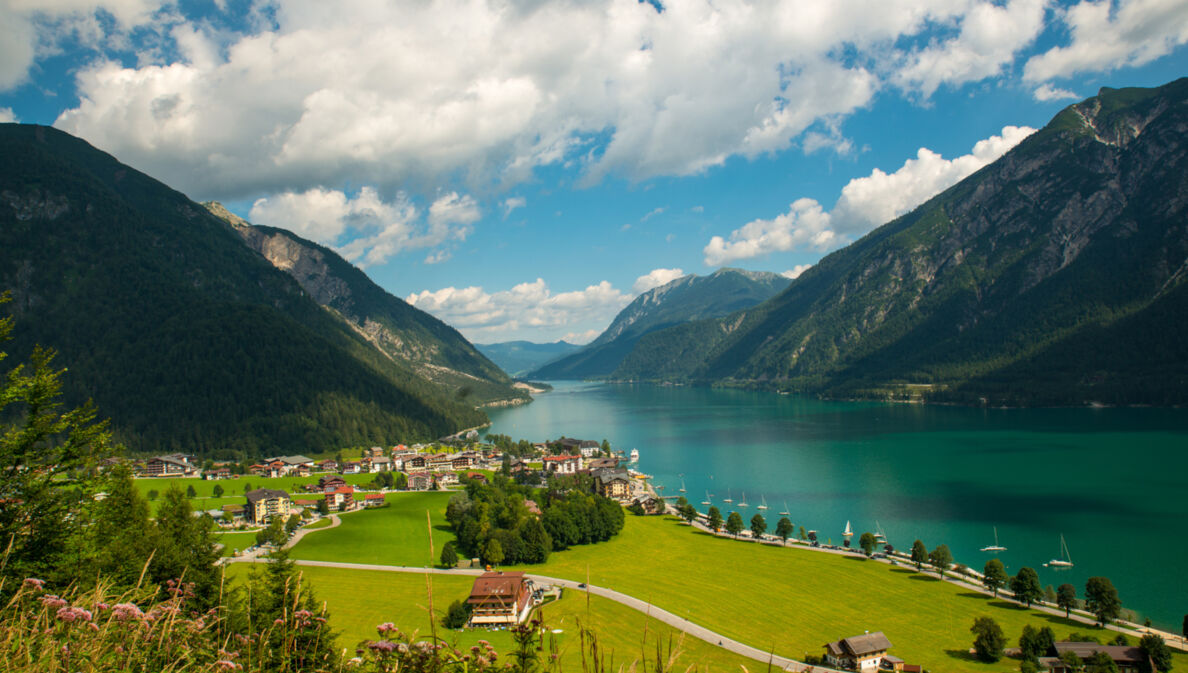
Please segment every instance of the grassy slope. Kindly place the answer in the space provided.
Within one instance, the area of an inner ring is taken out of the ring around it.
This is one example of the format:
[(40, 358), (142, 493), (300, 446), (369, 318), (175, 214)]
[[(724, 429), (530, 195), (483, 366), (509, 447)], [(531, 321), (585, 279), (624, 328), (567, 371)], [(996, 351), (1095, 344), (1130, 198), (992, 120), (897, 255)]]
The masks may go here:
[[(1059, 637), (1092, 629), (1054, 616), (1038, 613), (900, 568), (793, 548), (784, 549), (722, 539), (697, 532), (671, 518), (629, 518), (623, 531), (614, 541), (553, 554), (545, 566), (531, 566), (532, 572), (580, 580), (602, 585), (648, 600), (676, 614), (687, 614), (690, 620), (761, 649), (774, 647), (777, 654), (798, 658), (821, 653), (822, 643), (868, 630), (883, 630), (895, 646), (891, 653), (930, 669), (955, 673), (1015, 670), (1018, 662), (1008, 659), (993, 665), (976, 662), (967, 653), (973, 639), (968, 629), (976, 616), (990, 616), (1000, 623), (1012, 645), (1026, 623), (1051, 626)], [(396, 503), (389, 509), (349, 516), (338, 529), (309, 536), (294, 551), (294, 557), (334, 561), (404, 564), (427, 557), (424, 509), (429, 503), (420, 501), (413, 512)], [(1188, 656), (1176, 655), (1178, 670), (1188, 669)], [(434, 539), (440, 546), (447, 538), (435, 530)], [(1113, 634), (1101, 633), (1107, 641)]]
[[(406, 632), (429, 635), (427, 583), (424, 575), (311, 567), (300, 569), (313, 588), (318, 599), (326, 602), (341, 647), (352, 648), (362, 640), (378, 638), (374, 626), (390, 620)], [(644, 615), (606, 599), (591, 596), (588, 613), (585, 594), (568, 591), (560, 601), (544, 606), (543, 616), (549, 628), (563, 630), (556, 637), (563, 670), (580, 670), (579, 624), (592, 627), (600, 636), (600, 648), (611, 651), (616, 670), (618, 665), (639, 658), (646, 619)], [(513, 650), (510, 635), (504, 631), (475, 630), (452, 632), (440, 627), (440, 618), (452, 600), (465, 600), (473, 582), (471, 577), (433, 575), (434, 611), (439, 617), (438, 635), (460, 647), (470, 647), (482, 639), (488, 640), (504, 657)], [(754, 661), (730, 654), (691, 637), (687, 637), (679, 643), (682, 654), (678, 671), (696, 663), (697, 670), (738, 671), (740, 663), (755, 671)], [(647, 624), (649, 660), (654, 659), (657, 634), (667, 643), (672, 630), (665, 628), (658, 629), (655, 621)], [(233, 565), (229, 571), (232, 577), (239, 577), (248, 572), (243, 565)]]
[[(444, 511), (451, 493), (445, 492), (388, 493), (390, 507), (342, 515), (342, 525), (335, 529), (307, 536), (292, 551), (292, 558), (371, 564), (420, 566), (435, 564), (443, 544), (455, 538), (445, 519)], [(435, 554), (431, 556), (426, 511), (431, 512), (434, 527), (433, 538)]]

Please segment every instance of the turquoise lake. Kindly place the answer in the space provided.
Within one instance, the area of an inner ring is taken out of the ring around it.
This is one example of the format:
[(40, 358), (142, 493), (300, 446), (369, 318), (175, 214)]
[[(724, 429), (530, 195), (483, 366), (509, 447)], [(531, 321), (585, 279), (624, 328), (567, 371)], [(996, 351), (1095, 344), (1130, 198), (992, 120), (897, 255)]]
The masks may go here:
[[(1118, 589), (1124, 606), (1177, 634), (1188, 606), (1188, 487), (1188, 411), (1175, 409), (997, 409), (828, 401), (770, 393), (683, 387), (554, 382), (555, 390), (524, 406), (490, 411), (493, 432), (536, 441), (564, 436), (610, 441), (616, 450), (640, 450), (639, 470), (653, 476), (665, 495), (677, 495), (683, 479), (688, 499), (703, 512), (707, 492), (722, 512), (763, 513), (771, 530), (786, 506), (794, 525), (817, 530), (821, 540), (840, 544), (848, 520), (856, 535), (881, 527), (894, 547), (907, 550), (918, 537), (930, 548), (946, 543), (957, 561), (980, 570), (992, 555), (978, 550), (994, 543), (994, 527), (1007, 551), (997, 554), (1012, 575), (1022, 566), (1034, 566), (1045, 585), (1074, 584), (1080, 597), (1089, 576), (1108, 576)], [(1060, 535), (1065, 537), (1075, 568), (1063, 570), (1044, 568), (1043, 563), (1060, 556)], [(729, 489), (735, 505), (723, 503)], [(744, 495), (750, 507), (737, 507)]]

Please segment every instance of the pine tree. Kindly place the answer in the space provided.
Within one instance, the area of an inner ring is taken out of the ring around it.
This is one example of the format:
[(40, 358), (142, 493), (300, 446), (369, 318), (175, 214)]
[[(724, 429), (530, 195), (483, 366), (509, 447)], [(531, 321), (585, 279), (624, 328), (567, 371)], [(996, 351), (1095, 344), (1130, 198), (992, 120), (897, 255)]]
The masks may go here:
[(121, 464), (114, 467), (107, 475), (106, 497), (96, 504), (94, 520), (90, 530), (91, 543), (95, 556), (95, 569), (97, 573), (114, 582), (117, 587), (132, 587), (137, 583), (153, 549), (152, 527), (148, 502), (140, 494), (134, 483), (131, 472), (127, 465)]
[(198, 604), (204, 607), (211, 607), (218, 597), (219, 575), (215, 562), (219, 557), (211, 530), (213, 522), (208, 516), (194, 516), (188, 499), (177, 485), (173, 485), (165, 493), (163, 501), (157, 512), (156, 523), (152, 538), (156, 547), (150, 569), (151, 578), (156, 583), (163, 586), (171, 580), (192, 584), (192, 591)]

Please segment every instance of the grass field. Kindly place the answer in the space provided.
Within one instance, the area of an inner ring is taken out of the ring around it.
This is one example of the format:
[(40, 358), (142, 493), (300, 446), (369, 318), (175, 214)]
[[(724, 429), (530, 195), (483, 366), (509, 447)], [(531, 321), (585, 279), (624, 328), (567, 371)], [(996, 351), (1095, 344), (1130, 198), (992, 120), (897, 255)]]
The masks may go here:
[(243, 550), (255, 545), (258, 531), (250, 531), (248, 532), (240, 532), (218, 533), (215, 536), (216, 541), (220, 544), (224, 545), (222, 551), (222, 556), (227, 557), (231, 556), (236, 549)]
[[(293, 559), (327, 560), (369, 564), (423, 566), (436, 564), (442, 547), (446, 542), (456, 539), (445, 520), (444, 511), (451, 493), (446, 492), (387, 493), (388, 507), (345, 514), (341, 516), (342, 524), (335, 529), (306, 536), (291, 552)], [(432, 513), (434, 556), (430, 555), (429, 531), (426, 516), (427, 511)]]
[[(134, 481), (142, 495), (147, 495), (150, 490), (156, 490), (162, 496), (170, 486), (176, 484), (183, 490), (192, 485), (197, 495), (195, 506), (204, 498), (214, 499), (213, 492), (215, 485), (220, 485), (223, 489), (225, 498), (231, 498), (238, 504), (242, 503), (246, 490), (265, 488), (284, 490), (295, 498), (306, 497), (314, 498), (317, 494), (307, 494), (302, 490), (303, 485), (316, 483), (323, 474), (315, 474), (308, 477), (290, 477), (264, 478), (251, 475), (221, 480), (205, 480), (194, 478), (139, 478)], [(361, 485), (374, 481), (375, 475), (370, 474), (341, 475), (348, 484)]]
[[(545, 605), (539, 614), (550, 630), (562, 630), (555, 636), (563, 671), (581, 670), (581, 644), (578, 633), (580, 627), (587, 627), (598, 633), (600, 650), (608, 653), (613, 665), (607, 670), (618, 670), (619, 664), (627, 665), (640, 658), (646, 633), (647, 661), (655, 660), (657, 639), (666, 647), (671, 642), (680, 649), (678, 672), (694, 664), (697, 671), (738, 672), (742, 664), (752, 671), (762, 670), (763, 666), (691, 637), (686, 637), (633, 610), (597, 596), (590, 596), (588, 612), (586, 593), (566, 592), (561, 600)], [(326, 602), (341, 647), (351, 651), (363, 640), (378, 638), (374, 626), (391, 620), (407, 633), (429, 634), (427, 582), (424, 575), (302, 566), (301, 571), (313, 587), (317, 598)], [(431, 575), (439, 637), (466, 649), (481, 639), (488, 640), (504, 658), (511, 652), (513, 644), (507, 631), (470, 630), (450, 631), (440, 627), (440, 618), (451, 601), (466, 599), (473, 582), (473, 577)], [(241, 577), (248, 571), (244, 565), (234, 563), (228, 570), (230, 577)]]
[[(1090, 632), (1092, 627), (1026, 609), (899, 567), (794, 548), (780, 548), (718, 538), (695, 530), (671, 517), (628, 517), (623, 532), (612, 541), (554, 553), (547, 564), (528, 567), (532, 572), (584, 581), (612, 588), (648, 601), (737, 640), (793, 658), (822, 654), (822, 643), (868, 631), (884, 631), (893, 644), (892, 654), (932, 670), (956, 673), (1016, 670), (1018, 662), (1010, 659), (991, 665), (978, 662), (967, 653), (973, 641), (969, 629), (975, 617), (988, 615), (998, 621), (1013, 646), (1025, 623), (1051, 626), (1060, 639), (1073, 631)], [(293, 558), (399, 565), (428, 564), (425, 508), (433, 509), (435, 526), (441, 521), (448, 494), (422, 494), (441, 498), (420, 500), (394, 501), (392, 508), (350, 515), (339, 528), (307, 537), (294, 550)], [(451, 536), (444, 530), (433, 531), (437, 550)], [(1177, 670), (1188, 670), (1188, 656), (1176, 655)], [(1110, 632), (1097, 632), (1104, 641), (1114, 637)]]

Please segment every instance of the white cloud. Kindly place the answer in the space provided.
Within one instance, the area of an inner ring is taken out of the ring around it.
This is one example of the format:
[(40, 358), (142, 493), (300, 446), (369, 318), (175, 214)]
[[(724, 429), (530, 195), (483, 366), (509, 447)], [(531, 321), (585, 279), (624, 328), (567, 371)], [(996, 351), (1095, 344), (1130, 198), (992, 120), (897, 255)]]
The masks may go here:
[(812, 264), (799, 264), (789, 270), (784, 271), (780, 275), (790, 279), (796, 279), (804, 272), (813, 266)]
[(1047, 0), (1013, 0), (1002, 6), (988, 2), (975, 2), (960, 20), (960, 32), (956, 37), (911, 53), (904, 67), (895, 73), (894, 79), (901, 87), (917, 89), (926, 97), (931, 96), (941, 84), (957, 85), (1000, 75), (1006, 65), (1012, 63), (1017, 52), (1033, 42), (1044, 27), (1044, 17)]
[(1037, 100), (1043, 102), (1058, 100), (1075, 99), (1082, 97), (1070, 90), (1054, 87), (1046, 83), (1036, 88), (1033, 92), (1033, 97)]
[(657, 268), (645, 275), (638, 277), (632, 286), (632, 290), (636, 295), (666, 284), (685, 275), (682, 269), (678, 268), (669, 269), (661, 268)]
[(1188, 5), (1181, 0), (1120, 0), (1116, 3), (1106, 0), (1095, 2), (1087, 0), (1058, 11), (1057, 16), (1067, 26), (1072, 38), (1071, 44), (1052, 48), (1028, 60), (1024, 70), (1024, 80), (1032, 82), (1040, 82), (1088, 71), (1111, 71), (1120, 67), (1142, 65), (1171, 52), (1175, 47), (1188, 43)]
[[(512, 3), (463, 0), (352, 4), (350, 12), (322, 0), (275, 0), (275, 18), (248, 35), (216, 32), (195, 21), (161, 31), (183, 57), (173, 63), (151, 59), (136, 68), (101, 59), (77, 71), (78, 106), (61, 114), (56, 124), (199, 198), (233, 199), (286, 191), (303, 192), (321, 185), (370, 184), (389, 194), (400, 188), (421, 194), (447, 176), (504, 187), (529, 178), (538, 166), (572, 161), (594, 182), (611, 173), (634, 180), (699, 173), (737, 155), (752, 157), (785, 149), (816, 122), (840, 119), (869, 104), (901, 57), (895, 47), (965, 18), (958, 46), (998, 64), (1010, 54), (977, 50), (1004, 24), (1031, 30), (1015, 9), (1039, 0), (1017, 0), (1001, 10), (980, 3), (922, 0), (751, 3), (738, 0), (673, 0), (661, 11), (635, 0)], [(979, 70), (935, 75), (925, 73), (924, 52), (913, 60), (919, 85), (978, 76)]]
[(704, 212), (704, 207), (701, 205), (697, 205), (690, 208), (690, 211), (694, 213), (698, 213), (699, 214)]
[(658, 207), (643, 216), (640, 220), (641, 223), (646, 221), (654, 217), (664, 213), (666, 209), (665, 207)]
[(526, 207), (527, 202), (525, 197), (520, 196), (518, 197), (509, 197), (503, 201), (502, 205), (504, 212), (504, 218), (508, 217), (512, 211), (518, 208)]
[(562, 338), (603, 327), (631, 300), (631, 296), (616, 289), (606, 280), (577, 291), (553, 293), (542, 278), (533, 282), (521, 283), (507, 290), (490, 293), (477, 286), (462, 288), (449, 287), (434, 291), (427, 290), (409, 295), (406, 299), (409, 303), (436, 316), (459, 329), (472, 341), (499, 340), (529, 336), (536, 340)]
[[(480, 214), (473, 198), (453, 192), (443, 195), (431, 204), (424, 216), (405, 194), (398, 194), (393, 202), (385, 202), (373, 187), (364, 187), (353, 198), (340, 191), (315, 188), (301, 193), (287, 192), (256, 200), (248, 218), (255, 223), (284, 228), (323, 244), (335, 247), (348, 259), (363, 266), (382, 264), (390, 257), (403, 251), (428, 248), (465, 239)], [(451, 256), (445, 249), (429, 254), (424, 262), (430, 264), (444, 261)]]
[(788, 212), (769, 220), (757, 219), (732, 232), (727, 239), (716, 235), (703, 250), (707, 266), (714, 266), (771, 253), (799, 249), (823, 252), (842, 245), (874, 228), (903, 214), (1001, 156), (1036, 130), (1031, 128), (1008, 126), (1000, 134), (975, 143), (972, 153), (948, 160), (926, 148), (919, 149), (916, 158), (907, 160), (901, 168), (890, 174), (876, 169), (867, 177), (853, 179), (844, 187), (832, 210), (827, 213), (815, 199), (801, 198), (792, 203)]
[(584, 345), (590, 342), (596, 338), (601, 334), (601, 330), (597, 329), (590, 329), (579, 332), (570, 332), (561, 337), (561, 340), (574, 345)]
[(6, 107), (4, 108), (0, 108), (0, 123), (14, 123), (19, 121), (12, 109)]

